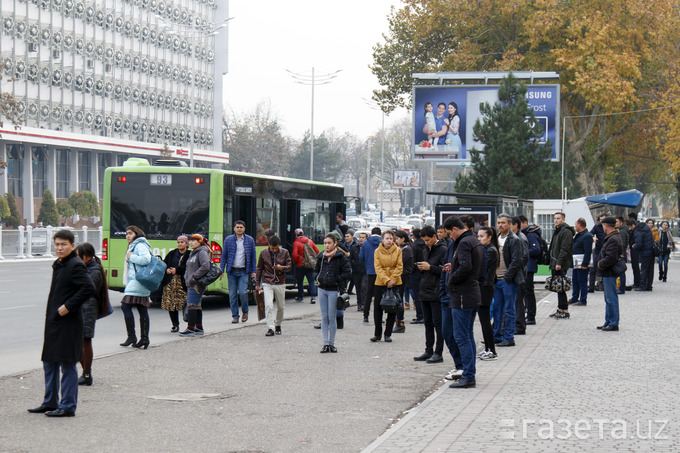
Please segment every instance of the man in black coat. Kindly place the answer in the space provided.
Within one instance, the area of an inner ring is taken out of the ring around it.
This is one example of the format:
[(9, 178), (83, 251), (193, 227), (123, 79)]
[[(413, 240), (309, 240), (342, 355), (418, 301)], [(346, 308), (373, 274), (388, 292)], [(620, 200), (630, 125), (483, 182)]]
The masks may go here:
[[(597, 222), (590, 231), (595, 245), (592, 254), (593, 263), (597, 263), (599, 260), (599, 255), (605, 236), (606, 236), (601, 222), (605, 215), (601, 214), (597, 217)], [(589, 267), (589, 283), (588, 292), (593, 293), (596, 289), (600, 290), (600, 285), (595, 283), (600, 276), (597, 266)]]
[[(59, 230), (54, 236), (55, 251), (58, 258), (53, 264), (53, 273), (50, 292), (48, 296), (42, 357), (45, 377), (45, 396), (41, 406), (27, 410), (32, 413), (43, 413), (51, 417), (66, 417), (75, 415), (77, 402), (78, 377), (76, 363), (82, 360), (83, 336), (83, 323), (81, 306), (95, 293), (95, 287), (84, 264), (76, 254), (73, 233), (68, 230)], [(59, 401), (60, 379), (59, 378), (61, 368), (61, 401)]]
[(426, 349), (422, 355), (413, 358), (417, 361), (427, 361), (427, 363), (439, 363), (444, 361), (442, 355), (444, 342), (442, 334), (442, 312), (438, 289), (446, 248), (446, 242), (438, 240), (435, 229), (428, 225), (422, 229), (421, 236), (426, 246), (423, 252), (423, 261), (414, 263), (421, 274), (419, 295), (422, 307), (425, 327)]
[(460, 352), (463, 368), (461, 379), (450, 385), (450, 388), (464, 388), (475, 387), (476, 365), (476, 346), (473, 334), (473, 324), (477, 308), (481, 303), (481, 292), (479, 282), (479, 276), (483, 260), (483, 246), (479, 241), (459, 218), (451, 217), (444, 223), (452, 232), (454, 243), (454, 249), (451, 264), (451, 275), (447, 283), (447, 291), (449, 295), (449, 306), (452, 310), (453, 326), (454, 337)]
[(621, 272), (614, 270), (618, 262), (623, 260), (623, 247), (619, 231), (615, 228), (615, 221), (614, 217), (605, 217), (602, 222), (606, 236), (603, 243), (597, 266), (603, 278), (604, 296), (606, 307), (604, 325), (597, 328), (604, 331), (619, 331), (619, 304), (616, 283), (616, 281)]

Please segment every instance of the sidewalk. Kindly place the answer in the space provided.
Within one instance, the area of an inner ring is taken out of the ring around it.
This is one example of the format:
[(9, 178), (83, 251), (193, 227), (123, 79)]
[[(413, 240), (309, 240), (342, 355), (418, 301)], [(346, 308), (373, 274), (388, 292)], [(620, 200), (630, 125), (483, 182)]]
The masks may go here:
[(671, 266), (667, 284), (655, 280), (653, 292), (628, 292), (620, 297), (620, 332), (601, 332), (595, 327), (603, 324), (605, 307), (602, 291), (588, 295), (588, 307), (570, 307), (570, 320), (555, 320), (547, 317), (556, 309), (557, 297), (552, 293), (539, 303), (536, 326), (527, 326), (527, 336), (517, 336), (515, 348), (498, 348), (499, 360), (490, 362), (477, 361), (477, 386), (473, 389), (449, 389), (447, 382), (364, 450), (365, 453), (402, 452), (480, 451), (487, 452), (532, 451), (570, 452), (581, 451), (680, 451), (680, 410), (677, 405), (680, 395), (677, 355), (678, 295), (680, 288), (680, 266)]

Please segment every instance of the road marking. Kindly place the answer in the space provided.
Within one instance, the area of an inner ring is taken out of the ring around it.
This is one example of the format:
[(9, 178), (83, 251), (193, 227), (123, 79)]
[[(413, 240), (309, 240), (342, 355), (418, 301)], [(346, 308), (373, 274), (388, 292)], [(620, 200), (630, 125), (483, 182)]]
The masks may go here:
[[(25, 308), (33, 307), (36, 305), (25, 305), (23, 306), (18, 306), (12, 307), (0, 308), (0, 312), (2, 310), (8, 310), (12, 309)], [(3, 293), (1, 292), (0, 292), (1, 295)]]

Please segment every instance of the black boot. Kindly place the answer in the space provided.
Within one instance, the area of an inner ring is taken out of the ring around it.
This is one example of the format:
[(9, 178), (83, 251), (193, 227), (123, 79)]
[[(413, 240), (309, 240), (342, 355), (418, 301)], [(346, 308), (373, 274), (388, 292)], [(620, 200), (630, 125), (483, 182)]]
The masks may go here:
[(338, 316), (340, 317), (336, 317), (337, 329), (343, 329), (344, 327), (344, 316)]
[(87, 372), (83, 371), (83, 373), (80, 377), (78, 381), (78, 385), (82, 385), (91, 386), (93, 382), (91, 371), (87, 371)]
[(135, 345), (137, 341), (135, 330), (135, 324), (134, 317), (126, 317), (124, 318), (126, 326), (128, 336), (126, 340), (119, 345), (126, 347), (131, 345)]
[(149, 318), (140, 318), (141, 340), (134, 345), (136, 348), (140, 348), (147, 349), (150, 343), (149, 338)]

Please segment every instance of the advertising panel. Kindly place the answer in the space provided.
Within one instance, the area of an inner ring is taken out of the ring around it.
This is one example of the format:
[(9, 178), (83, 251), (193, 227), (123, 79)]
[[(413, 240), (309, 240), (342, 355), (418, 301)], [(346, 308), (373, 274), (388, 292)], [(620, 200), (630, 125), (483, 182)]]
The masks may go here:
[(469, 215), (475, 220), (475, 232), (482, 226), (495, 226), (496, 218), (496, 209), (494, 206), (482, 205), (446, 205), (438, 204), (435, 208), (436, 218), (438, 222), (438, 225), (443, 225), (445, 220), (451, 216), (458, 217)]
[(392, 188), (421, 188), (421, 177), (420, 170), (410, 170), (394, 169), (392, 172)]
[[(473, 148), (481, 150), (484, 146), (473, 139), (473, 127), (477, 119), (481, 119), (480, 104), (487, 102), (491, 104), (498, 102), (498, 85), (459, 85), (455, 86), (413, 86), (413, 146), (412, 159), (417, 160), (460, 162), (470, 162), (469, 150)], [(555, 161), (559, 160), (559, 108), (560, 88), (559, 84), (527, 84), (527, 97), (529, 105), (533, 110), (537, 121), (543, 132), (543, 138), (538, 142), (542, 144), (550, 140), (552, 147), (551, 160)], [(432, 129), (441, 135), (435, 137), (427, 133)]]

